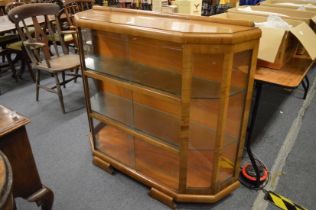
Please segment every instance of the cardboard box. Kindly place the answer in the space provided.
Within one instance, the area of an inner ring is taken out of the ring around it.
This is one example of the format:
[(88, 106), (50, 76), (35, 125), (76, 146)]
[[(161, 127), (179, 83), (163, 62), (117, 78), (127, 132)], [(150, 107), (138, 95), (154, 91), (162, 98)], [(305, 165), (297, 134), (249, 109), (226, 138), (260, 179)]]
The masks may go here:
[(161, 7), (161, 13), (166, 13), (170, 14), (177, 13), (177, 6), (175, 5), (167, 5), (169, 6), (165, 6)]
[(201, 16), (202, 8), (202, 0), (176, 0), (175, 3), (177, 6), (179, 15), (180, 14), (193, 15), (197, 16)]
[(152, 0), (152, 11), (159, 12), (161, 12), (162, 8), (162, 7), (167, 6), (168, 6), (168, 0)]
[(272, 7), (285, 8), (294, 9), (298, 9), (302, 10), (303, 9), (307, 11), (311, 11), (316, 12), (316, 2), (312, 0), (303, 0), (305, 1), (299, 0), (268, 0), (260, 2), (260, 5)]
[(316, 1), (314, 0), (265, 0), (264, 3), (289, 3), (304, 4), (316, 5)]
[[(262, 35), (260, 40), (258, 56), (258, 65), (275, 69), (281, 69), (294, 55), (299, 44), (303, 45), (311, 59), (314, 60), (316, 57), (316, 48), (310, 43), (316, 43), (316, 36), (314, 32), (305, 22), (292, 20), (286, 20), (286, 22), (293, 26), (290, 30), (271, 28), (264, 27), (260, 27), (262, 31)], [(254, 22), (266, 22), (266, 17), (257, 15), (243, 14), (233, 13), (230, 12), (209, 17), (211, 18), (222, 18), (227, 19), (246, 20)]]
[[(281, 8), (264, 6), (239, 6), (241, 7), (229, 9), (228, 11), (230, 12), (248, 14), (263, 16), (267, 17), (267, 16), (272, 14), (277, 15), (281, 17), (286, 20), (289, 19), (301, 21), (302, 21), (306, 22), (316, 33), (316, 14), (315, 12), (307, 11), (302, 11), (285, 8)], [(246, 11), (245, 8), (251, 8), (252, 11)]]

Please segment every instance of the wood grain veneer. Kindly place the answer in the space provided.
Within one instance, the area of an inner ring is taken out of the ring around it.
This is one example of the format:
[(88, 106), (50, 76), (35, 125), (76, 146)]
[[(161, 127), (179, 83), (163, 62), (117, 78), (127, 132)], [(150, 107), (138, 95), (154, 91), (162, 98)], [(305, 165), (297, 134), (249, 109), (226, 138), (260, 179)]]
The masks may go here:
[(149, 186), (151, 190), (149, 194), (172, 208), (176, 207), (173, 201), (196, 202), (216, 202), (238, 187), (238, 175), (250, 106), (254, 73), (256, 66), (260, 30), (253, 27), (252, 23), (241, 21), (231, 21), (176, 15), (169, 15), (137, 11), (95, 7), (91, 10), (80, 13), (75, 16), (79, 32), (80, 54), (90, 130), (90, 137), (94, 164), (110, 172), (112, 167)]

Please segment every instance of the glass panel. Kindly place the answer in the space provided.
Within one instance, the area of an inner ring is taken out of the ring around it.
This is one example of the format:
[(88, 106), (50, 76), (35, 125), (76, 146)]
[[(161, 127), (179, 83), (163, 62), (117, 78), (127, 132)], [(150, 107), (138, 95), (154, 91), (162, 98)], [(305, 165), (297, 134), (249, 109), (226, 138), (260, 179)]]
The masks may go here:
[(82, 42), (83, 48), (83, 52), (85, 56), (90, 56), (94, 54), (94, 46), (95, 46), (93, 42), (91, 33), (92, 33), (90, 29), (84, 28), (82, 28), (81, 31)]
[(178, 135), (180, 130), (180, 126), (179, 119), (173, 116), (166, 113), (153, 108), (136, 103), (134, 103), (134, 124), (135, 128), (140, 130), (150, 135), (152, 135), (163, 140), (164, 141), (174, 146), (178, 146), (179, 144)]
[(216, 133), (218, 112), (219, 110), (220, 85), (222, 73), (223, 60), (224, 56), (223, 54), (193, 54), (193, 75), (196, 80), (202, 80), (211, 85), (198, 88), (201, 83), (192, 82), (192, 90), (202, 89), (204, 91), (198, 91), (198, 94), (193, 94), (192, 97), (190, 111), (190, 133), (189, 140), (187, 186), (189, 188), (205, 188), (210, 187), (212, 172), (212, 164)]
[[(245, 100), (248, 83), (250, 66), (251, 64), (252, 50), (247, 50), (249, 51), (239, 52), (234, 55), (232, 76), (231, 81), (231, 89), (235, 89), (236, 87), (241, 90), (243, 90), (238, 93), (230, 96), (228, 105), (226, 125), (225, 126), (225, 130), (224, 141), (229, 142), (233, 141), (233, 143), (228, 146), (227, 149), (220, 158), (220, 164), (220, 169), (219, 182), (223, 183), (233, 177), (234, 168), (229, 168), (227, 163), (230, 162), (231, 166), (235, 166), (238, 144), (240, 140), (240, 135), (243, 117), (243, 113), (245, 104)], [(229, 137), (229, 140), (226, 138)]]
[(89, 82), (91, 99), (90, 99), (92, 112), (93, 111), (108, 117), (125, 125), (132, 129), (138, 130), (143, 133), (157, 138), (160, 140), (173, 146), (178, 146), (179, 144), (178, 136), (180, 128), (179, 112), (179, 103), (160, 99), (160, 98), (139, 93), (108, 83), (98, 80), (90, 79)]
[(233, 177), (234, 173), (236, 157), (238, 145), (237, 141), (224, 147), (222, 155), (220, 156), (219, 163), (219, 172), (218, 179), (220, 184), (223, 184), (230, 180)]
[[(216, 55), (212, 54), (195, 54), (193, 57), (193, 76), (196, 78), (202, 78), (217, 85), (207, 87), (212, 90), (203, 90), (209, 94), (205, 94), (201, 91), (200, 98), (195, 98), (195, 95), (192, 95), (190, 114), (190, 131), (188, 165), (188, 177), (187, 184), (188, 188), (206, 188), (210, 187), (212, 174), (213, 156), (216, 137), (216, 131), (218, 118), (220, 97), (220, 83), (222, 78), (223, 66), (223, 61), (224, 55), (220, 54)], [(237, 147), (239, 140), (240, 131), (244, 106), (245, 95), (248, 82), (248, 78), (249, 66), (251, 62), (251, 51), (237, 53), (234, 57), (231, 85), (227, 118), (227, 124), (225, 127), (224, 139), (222, 147), (226, 152), (222, 153), (219, 160), (219, 180), (221, 183), (226, 181), (233, 176)], [(192, 82), (193, 88), (196, 88), (196, 84)]]
[(98, 113), (120, 122), (126, 125), (131, 126), (133, 125), (133, 105), (130, 99), (132, 96), (132, 92), (125, 89), (114, 86), (108, 85), (104, 82), (98, 80), (90, 79), (89, 82), (89, 89), (96, 89), (96, 92), (90, 91), (90, 96), (91, 96), (90, 100), (91, 106), (92, 111), (98, 112)]
[[(214, 150), (189, 150), (188, 157), (188, 177), (187, 186), (189, 188), (200, 188), (209, 189), (212, 177), (213, 167)], [(219, 183), (223, 183), (228, 180), (233, 176), (235, 165), (235, 159), (238, 143), (227, 144), (223, 149), (223, 153), (219, 160)]]
[(130, 135), (128, 135), (122, 131), (114, 127), (100, 122), (94, 119), (93, 122), (94, 126), (95, 138), (95, 148), (100, 151), (122, 163), (134, 169), (134, 138)]
[(164, 150), (160, 148), (145, 142), (141, 140), (135, 139), (135, 169), (139, 172), (150, 178), (154, 181), (175, 190), (178, 188), (179, 178), (179, 159), (178, 155)]
[[(182, 50), (182, 46), (174, 43), (130, 36), (106, 32), (99, 32), (92, 31), (93, 46), (100, 46), (92, 53), (85, 54), (85, 64), (88, 69), (100, 72), (112, 77), (126, 81), (131, 82), (179, 96), (181, 95), (181, 88)], [(192, 98), (196, 99), (205, 98), (214, 98), (218, 97), (219, 91), (219, 81), (215, 72), (212, 72), (212, 77), (206, 76), (206, 68), (212, 69), (217, 67), (222, 59), (223, 55), (214, 55), (214, 57), (206, 57), (203, 55), (194, 57), (195, 69), (192, 81)], [(205, 62), (212, 58), (212, 62)], [(234, 88), (233, 92), (240, 91)]]
[(116, 78), (150, 87), (170, 93), (179, 95), (181, 88), (181, 79), (180, 74), (182, 63), (182, 50), (181, 46), (170, 42), (159, 41), (151, 39), (141, 38), (131, 36), (99, 31), (93, 31), (92, 34), (93, 45), (99, 47), (92, 53), (85, 55), (85, 64), (88, 69), (104, 73), (108, 75)]
[(212, 175), (213, 163), (213, 150), (193, 150), (189, 149), (188, 154), (187, 183), (187, 187), (190, 188), (208, 188), (210, 185)]

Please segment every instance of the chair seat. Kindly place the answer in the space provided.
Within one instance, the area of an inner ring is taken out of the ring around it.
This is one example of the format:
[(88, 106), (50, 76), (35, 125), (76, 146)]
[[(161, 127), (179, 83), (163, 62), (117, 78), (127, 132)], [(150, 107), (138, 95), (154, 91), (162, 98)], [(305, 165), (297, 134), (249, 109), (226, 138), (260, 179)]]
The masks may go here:
[(45, 60), (34, 66), (35, 69), (47, 71), (52, 73), (61, 71), (70, 70), (77, 68), (80, 66), (80, 60), (79, 55), (72, 54), (68, 54), (66, 55), (62, 55), (59, 57), (52, 57), (50, 61), (51, 68), (48, 68), (46, 63)]
[(6, 48), (9, 49), (20, 51), (22, 51), (22, 41), (18, 41), (7, 45)]
[(7, 34), (5, 35), (1, 35), (0, 38), (0, 44), (3, 45), (7, 45), (14, 42), (18, 41), (19, 39), (18, 35), (14, 34)]
[[(64, 42), (66, 42), (66, 43), (74, 41), (73, 36), (72, 34), (65, 34), (64, 37)], [(54, 38), (53, 40), (52, 36), (48, 36), (48, 38), (50, 41), (54, 41), (54, 40), (58, 42), (60, 41), (59, 38), (58, 34), (54, 34)]]

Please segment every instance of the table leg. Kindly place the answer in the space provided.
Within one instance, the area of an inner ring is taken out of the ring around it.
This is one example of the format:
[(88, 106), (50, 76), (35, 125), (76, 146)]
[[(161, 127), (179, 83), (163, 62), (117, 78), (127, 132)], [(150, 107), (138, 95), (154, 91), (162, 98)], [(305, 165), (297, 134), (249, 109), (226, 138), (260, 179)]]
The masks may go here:
[(46, 186), (42, 186), (42, 188), (38, 191), (33, 194), (28, 198), (26, 199), (30, 202), (36, 202), (36, 203), (39, 207), (40, 205), (42, 210), (51, 210), (53, 205), (54, 195), (52, 191), (47, 187)]
[(257, 114), (260, 100), (262, 91), (262, 83), (258, 82), (255, 81), (254, 94), (254, 102), (252, 104), (250, 116), (250, 118), (247, 130), (246, 141), (250, 140), (252, 136), (252, 134), (254, 127)]
[(252, 103), (252, 107), (250, 117), (250, 119), (247, 131), (246, 140), (246, 150), (256, 175), (256, 183), (255, 187), (259, 188), (260, 186), (260, 178), (259, 169), (257, 165), (256, 161), (251, 150), (251, 145), (252, 135), (256, 119), (260, 101), (262, 90), (262, 83), (258, 82), (255, 81), (254, 96), (254, 102)]
[(306, 97), (308, 93), (310, 84), (309, 81), (308, 76), (306, 75), (303, 80), (302, 83), (302, 85), (304, 89), (304, 94), (303, 99), (306, 99)]

